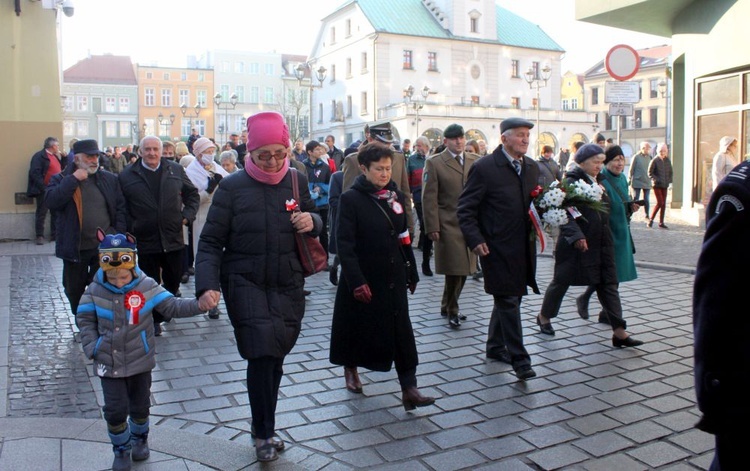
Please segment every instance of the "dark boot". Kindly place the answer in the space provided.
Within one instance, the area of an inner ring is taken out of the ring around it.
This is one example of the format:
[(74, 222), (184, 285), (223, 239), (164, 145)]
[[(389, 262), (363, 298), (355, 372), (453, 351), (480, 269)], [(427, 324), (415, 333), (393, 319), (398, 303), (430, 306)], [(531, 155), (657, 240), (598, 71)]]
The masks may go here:
[(133, 461), (142, 461), (148, 459), (150, 455), (149, 445), (148, 444), (149, 424), (148, 420), (145, 424), (138, 424), (130, 420), (129, 424), (131, 431), (131, 444), (132, 450), (131, 455)]
[(355, 367), (344, 367), (346, 387), (349, 391), (356, 393), (363, 393), (362, 385), (359, 378), (357, 368)]
[(417, 387), (409, 387), (402, 390), (402, 403), (406, 411), (410, 411), (418, 407), (422, 407), (434, 404), (436, 399), (433, 397), (422, 396)]
[(128, 429), (118, 434), (108, 433), (113, 446), (114, 458), (112, 466), (113, 471), (131, 471), (131, 443), (130, 445), (131, 435), (130, 430)]

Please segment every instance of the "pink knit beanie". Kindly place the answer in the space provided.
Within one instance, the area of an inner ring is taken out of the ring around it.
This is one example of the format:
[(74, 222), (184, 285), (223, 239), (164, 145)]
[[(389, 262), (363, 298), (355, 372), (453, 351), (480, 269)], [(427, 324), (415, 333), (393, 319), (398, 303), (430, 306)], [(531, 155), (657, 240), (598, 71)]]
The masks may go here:
[(279, 144), (289, 148), (290, 142), (289, 131), (282, 115), (276, 112), (260, 112), (248, 118), (247, 123), (247, 151), (250, 152), (267, 145), (272, 144)]

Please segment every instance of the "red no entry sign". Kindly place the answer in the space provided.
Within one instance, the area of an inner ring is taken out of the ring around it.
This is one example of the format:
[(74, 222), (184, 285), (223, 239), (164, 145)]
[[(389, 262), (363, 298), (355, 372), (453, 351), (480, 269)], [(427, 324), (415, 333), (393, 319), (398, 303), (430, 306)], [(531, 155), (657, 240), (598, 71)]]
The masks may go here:
[(613, 47), (608, 51), (605, 60), (605, 67), (610, 76), (619, 81), (625, 81), (630, 79), (638, 72), (640, 65), (640, 57), (636, 50), (627, 45), (621, 44)]

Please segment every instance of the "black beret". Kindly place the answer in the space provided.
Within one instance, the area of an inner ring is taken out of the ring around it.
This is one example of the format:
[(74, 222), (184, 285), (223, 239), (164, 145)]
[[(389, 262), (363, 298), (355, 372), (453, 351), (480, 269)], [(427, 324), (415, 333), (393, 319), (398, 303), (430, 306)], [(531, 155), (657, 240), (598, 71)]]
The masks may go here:
[(576, 153), (574, 158), (576, 163), (582, 163), (586, 160), (597, 155), (604, 154), (602, 147), (594, 143), (588, 143), (581, 147)]
[(510, 118), (504, 119), (501, 123), (501, 133), (503, 133), (507, 130), (516, 128), (521, 127), (525, 127), (531, 130), (534, 126), (533, 122), (520, 118)]
[(445, 139), (446, 138), (452, 139), (453, 138), (464, 137), (464, 131), (463, 127), (457, 124), (451, 124), (445, 128), (443, 135)]
[(98, 147), (97, 141), (93, 139), (84, 139), (76, 142), (73, 147), (73, 153), (76, 154), (82, 153), (88, 155), (99, 155), (101, 152)]
[(604, 163), (606, 164), (611, 161), (615, 158), (619, 156), (624, 156), (624, 154), (620, 146), (614, 145), (613, 145), (606, 150), (605, 155), (605, 159)]

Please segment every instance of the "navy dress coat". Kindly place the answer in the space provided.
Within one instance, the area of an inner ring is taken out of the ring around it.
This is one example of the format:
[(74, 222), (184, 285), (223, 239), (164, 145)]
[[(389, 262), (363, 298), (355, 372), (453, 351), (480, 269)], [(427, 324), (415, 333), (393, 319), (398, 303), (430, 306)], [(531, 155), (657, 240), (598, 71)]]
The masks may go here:
[(536, 268), (536, 246), (531, 236), (532, 226), (528, 211), (532, 200), (531, 193), (538, 183), (539, 169), (536, 160), (523, 156), (522, 180), (518, 175), (503, 151), (501, 145), (491, 154), (478, 159), (470, 169), (467, 181), (458, 203), (458, 212), (459, 225), (470, 250), (482, 243), (488, 243), (490, 254), (480, 259), (484, 276), (485, 290), (488, 294), (500, 296), (521, 296), (527, 294), (527, 286), (532, 288), (533, 292), (540, 294), (535, 278)]
[[(384, 200), (376, 200), (369, 194), (374, 188), (363, 175), (359, 175), (351, 189), (342, 194), (339, 202), (337, 228), (338, 251), (342, 272), (336, 295), (331, 334), (330, 361), (337, 365), (362, 367), (376, 371), (389, 371), (394, 361), (397, 348), (403, 353), (402, 369), (416, 368), (418, 361), (416, 345), (410, 320), (407, 293), (407, 284), (409, 280), (416, 284), (418, 277), (411, 245), (400, 245), (399, 234), (408, 230), (406, 211), (396, 214)], [(353, 295), (354, 289), (366, 283), (370, 285), (373, 300), (368, 304), (357, 301)], [(399, 204), (406, 205), (406, 199), (392, 180), (385, 189), (397, 191)], [(393, 226), (387, 221), (377, 204), (390, 216)]]

